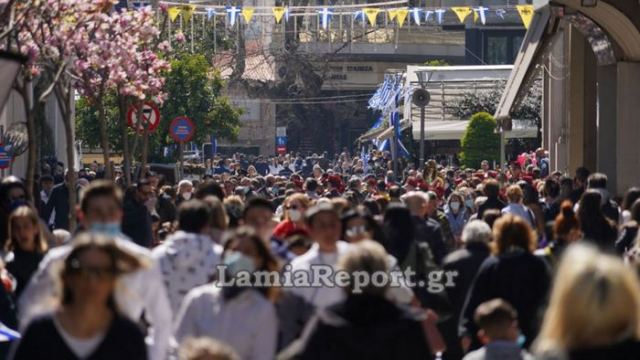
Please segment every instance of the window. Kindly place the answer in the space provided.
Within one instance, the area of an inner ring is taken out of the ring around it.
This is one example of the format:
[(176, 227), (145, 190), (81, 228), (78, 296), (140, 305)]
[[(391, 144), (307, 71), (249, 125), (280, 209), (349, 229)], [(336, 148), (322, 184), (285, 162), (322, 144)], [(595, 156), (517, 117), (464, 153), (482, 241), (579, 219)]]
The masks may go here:
[(511, 39), (512, 41), (512, 50), (511, 55), (513, 60), (510, 63), (514, 62), (517, 55), (522, 44), (523, 38), (522, 36), (515, 36)]
[(510, 63), (509, 61), (507, 48), (508, 46), (507, 37), (503, 36), (487, 36), (487, 51), (486, 62), (493, 65), (502, 64), (506, 64)]

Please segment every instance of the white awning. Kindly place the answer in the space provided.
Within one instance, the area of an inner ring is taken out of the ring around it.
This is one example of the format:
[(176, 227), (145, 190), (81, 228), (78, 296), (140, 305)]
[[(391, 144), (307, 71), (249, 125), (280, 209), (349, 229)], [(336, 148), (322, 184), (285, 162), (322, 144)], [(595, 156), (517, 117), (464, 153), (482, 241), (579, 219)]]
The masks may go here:
[[(429, 141), (438, 140), (461, 140), (465, 134), (469, 120), (455, 120), (453, 121), (427, 121), (425, 124), (425, 140)], [(506, 138), (533, 138), (537, 137), (537, 127), (520, 126), (522, 127), (515, 127), (510, 131), (505, 132)], [(420, 136), (420, 131), (419, 127), (414, 126), (412, 133), (414, 140), (419, 140)]]
[(537, 5), (529, 28), (523, 40), (521, 47), (514, 63), (514, 67), (508, 80), (495, 114), (496, 118), (503, 116), (509, 116), (512, 109), (517, 103), (523, 84), (525, 84), (531, 68), (537, 62), (537, 58), (540, 53), (541, 46), (545, 39), (545, 34), (549, 21), (551, 12), (548, 3), (542, 1), (542, 5)]

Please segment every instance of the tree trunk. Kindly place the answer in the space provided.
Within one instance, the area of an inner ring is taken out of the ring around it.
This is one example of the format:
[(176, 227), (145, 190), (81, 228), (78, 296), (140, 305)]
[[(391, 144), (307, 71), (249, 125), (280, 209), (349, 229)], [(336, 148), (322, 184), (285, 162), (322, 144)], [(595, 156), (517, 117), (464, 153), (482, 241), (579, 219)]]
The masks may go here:
[[(148, 150), (149, 131), (146, 123), (144, 126), (142, 143), (141, 160), (140, 168), (143, 170), (145, 169), (147, 164)], [(142, 170), (140, 173), (140, 177), (142, 177)]]
[(105, 179), (113, 179), (112, 174), (112, 168), (110, 162), (110, 153), (108, 137), (104, 103), (104, 93), (102, 90), (98, 97), (97, 101), (98, 115), (98, 119), (100, 130), (100, 135), (101, 145), (103, 152), (103, 157), (105, 172)]
[(67, 161), (67, 165), (68, 171), (66, 180), (68, 189), (69, 213), (69, 230), (72, 234), (76, 228), (76, 218), (75, 214), (77, 198), (76, 193), (76, 181), (77, 175), (75, 169), (75, 136), (73, 127), (73, 123), (71, 107), (71, 97), (73, 93), (71, 83), (56, 85), (56, 95), (65, 130)]
[(128, 138), (128, 126), (126, 118), (126, 111), (127, 113), (126, 104), (126, 98), (121, 95), (118, 96), (119, 106), (119, 115), (122, 134), (123, 156), (123, 170), (125, 177), (127, 186), (131, 186), (131, 170), (129, 149)]

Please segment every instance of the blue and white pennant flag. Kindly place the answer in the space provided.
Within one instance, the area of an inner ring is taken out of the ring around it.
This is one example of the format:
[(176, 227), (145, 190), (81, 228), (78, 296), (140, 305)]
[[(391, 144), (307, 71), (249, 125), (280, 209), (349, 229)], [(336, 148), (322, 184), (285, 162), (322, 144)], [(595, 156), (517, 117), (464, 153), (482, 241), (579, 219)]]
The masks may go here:
[(319, 13), (319, 14), (321, 18), (321, 23), (323, 30), (326, 30), (330, 21), (331, 17), (333, 13), (329, 8), (323, 8)]
[(415, 23), (419, 26), (421, 25), (420, 16), (420, 12), (423, 10), (419, 8), (412, 8), (410, 11), (412, 14), (413, 19)]
[(477, 7), (479, 8), (475, 8), (473, 9), (476, 14), (478, 14), (482, 24), (486, 24), (486, 11), (490, 9), (489, 8), (482, 6)]
[(438, 25), (443, 23), (443, 16), (446, 11), (446, 9), (436, 9), (435, 12), (437, 16)]
[(235, 6), (231, 6), (226, 8), (226, 11), (228, 15), (229, 20), (229, 24), (230, 26), (234, 26), (239, 13), (242, 11), (241, 8)]

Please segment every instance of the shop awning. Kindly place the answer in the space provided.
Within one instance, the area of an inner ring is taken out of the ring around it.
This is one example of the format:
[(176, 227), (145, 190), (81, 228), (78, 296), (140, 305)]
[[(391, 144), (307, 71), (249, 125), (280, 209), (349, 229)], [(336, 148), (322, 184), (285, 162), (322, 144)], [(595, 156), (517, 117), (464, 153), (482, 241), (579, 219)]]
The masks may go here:
[[(451, 121), (427, 121), (425, 124), (425, 140), (429, 141), (438, 140), (461, 140), (465, 134), (469, 120), (453, 120)], [(538, 128), (534, 126), (528, 125), (525, 123), (520, 124), (516, 121), (514, 122), (513, 130), (505, 132), (506, 138), (533, 138), (537, 137)], [(414, 140), (418, 140), (420, 137), (420, 129), (414, 126), (412, 131)]]
[[(378, 141), (383, 141), (393, 136), (393, 133), (394, 127), (392, 126), (387, 127), (383, 132), (378, 134), (375, 139)], [(401, 130), (402, 131), (403, 131), (411, 127), (411, 122), (408, 120), (401, 120), (400, 124)]]
[(550, 7), (545, 0), (540, 4), (536, 5), (535, 12), (528, 30), (524, 38), (512, 71), (503, 93), (495, 114), (496, 118), (502, 116), (509, 116), (513, 107), (517, 105), (523, 92), (523, 85), (527, 83), (528, 78), (540, 55), (548, 38), (547, 33), (547, 29), (551, 15)]

